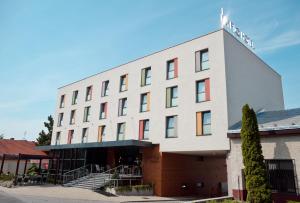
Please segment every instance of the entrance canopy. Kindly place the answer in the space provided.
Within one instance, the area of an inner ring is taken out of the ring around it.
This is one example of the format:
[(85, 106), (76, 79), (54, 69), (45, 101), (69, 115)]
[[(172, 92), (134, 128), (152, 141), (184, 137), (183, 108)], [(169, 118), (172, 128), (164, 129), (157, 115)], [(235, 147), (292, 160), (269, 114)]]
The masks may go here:
[(37, 146), (36, 149), (44, 151), (56, 150), (63, 149), (82, 148), (100, 148), (119, 147), (128, 147), (132, 146), (141, 147), (150, 147), (153, 145), (152, 143), (147, 141), (133, 140), (122, 140), (120, 141), (113, 141), (97, 142), (87, 143), (69, 144), (57, 145), (41, 146)]

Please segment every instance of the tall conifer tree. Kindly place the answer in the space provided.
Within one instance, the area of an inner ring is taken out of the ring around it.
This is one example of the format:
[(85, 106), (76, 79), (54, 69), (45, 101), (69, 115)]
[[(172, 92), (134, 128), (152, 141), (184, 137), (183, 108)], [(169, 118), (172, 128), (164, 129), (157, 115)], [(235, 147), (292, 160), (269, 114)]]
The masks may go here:
[(246, 104), (243, 108), (242, 127), (241, 131), (242, 147), (243, 161), (245, 168), (244, 172), (245, 172), (246, 185), (247, 193), (247, 202), (254, 203), (272, 203), (271, 196), (271, 191), (268, 186), (267, 173), (261, 146), (257, 120), (256, 115), (253, 109), (252, 109)]

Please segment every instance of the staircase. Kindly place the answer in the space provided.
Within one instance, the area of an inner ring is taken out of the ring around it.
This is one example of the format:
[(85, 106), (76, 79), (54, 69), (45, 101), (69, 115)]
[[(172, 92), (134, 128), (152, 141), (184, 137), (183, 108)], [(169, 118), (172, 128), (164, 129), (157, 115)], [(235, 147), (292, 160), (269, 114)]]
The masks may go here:
[[(95, 190), (112, 183), (112, 182), (120, 180), (125, 177), (128, 181), (131, 178), (141, 178), (142, 176), (141, 177), (140, 171), (134, 170), (137, 169), (130, 166), (126, 166), (120, 165), (120, 166), (101, 172), (93, 173), (92, 170), (88, 170), (89, 166), (85, 166), (68, 172), (63, 175), (63, 186), (70, 187), (74, 187), (83, 188), (91, 190)], [(114, 174), (118, 174), (118, 177), (114, 177), (117, 176)]]

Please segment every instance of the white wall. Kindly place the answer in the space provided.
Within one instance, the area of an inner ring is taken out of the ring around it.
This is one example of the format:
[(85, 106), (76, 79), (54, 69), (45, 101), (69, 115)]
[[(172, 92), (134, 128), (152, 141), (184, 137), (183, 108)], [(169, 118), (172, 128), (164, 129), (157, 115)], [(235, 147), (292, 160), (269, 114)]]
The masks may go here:
[[(282, 136), (281, 137), (277, 137), (261, 138), (261, 141), (263, 153), (265, 159), (294, 159), (295, 162), (296, 174), (298, 177), (298, 185), (300, 185), (300, 180), (299, 176), (300, 172), (300, 136)], [(227, 164), (229, 192), (230, 194), (232, 191), (232, 189), (238, 189), (238, 177), (242, 178), (241, 170), (244, 168), (241, 147), (241, 139), (231, 139), (231, 149), (228, 155), (227, 160)], [(242, 183), (241, 181), (240, 189), (241, 189)]]
[[(15, 174), (17, 165), (17, 160), (5, 160), (3, 167), (3, 173), (7, 173), (10, 172), (11, 174)], [(24, 172), (25, 164), (25, 160), (21, 160), (20, 159), (19, 168), (18, 174), (23, 174)], [(29, 160), (27, 163), (26, 171), (33, 165), (32, 161)], [(45, 160), (42, 160), (42, 163), (41, 168), (44, 169), (44, 164), (49, 162)], [(38, 165), (39, 167), (39, 163), (35, 163), (37, 167)]]
[[(221, 115), (227, 115), (226, 102), (225, 79), (223, 44), (223, 31), (221, 30), (210, 34), (131, 62), (116, 68), (74, 83), (59, 89), (57, 97), (57, 105), (55, 117), (54, 133), (52, 137), (52, 144), (55, 144), (55, 134), (58, 130), (62, 132), (62, 137), (61, 144), (66, 144), (68, 130), (75, 128), (74, 143), (80, 143), (82, 128), (89, 127), (89, 135), (88, 142), (97, 142), (98, 125), (107, 125), (105, 141), (112, 140), (116, 140), (117, 123), (122, 122), (126, 122), (126, 139), (138, 139), (138, 120), (143, 119), (150, 118), (150, 141), (154, 143), (161, 143), (160, 147), (161, 151), (194, 151), (217, 150), (229, 150), (229, 143), (226, 136), (227, 124), (227, 117)], [(208, 136), (196, 137), (196, 111), (212, 110), (212, 135)], [(195, 99), (195, 81), (206, 78), (210, 78), (211, 82), (211, 101), (196, 104)], [(195, 51), (209, 48), (210, 70), (195, 73)], [(165, 117), (169, 115), (178, 115), (178, 138), (165, 138)], [(178, 107), (166, 109), (165, 106), (166, 88), (174, 85), (178, 85)], [(166, 61), (178, 57), (179, 69), (179, 77), (171, 80), (166, 80)], [(139, 113), (140, 93), (151, 91), (151, 112)], [(144, 87), (140, 87), (141, 69), (152, 66), (152, 85)], [(118, 99), (124, 97), (128, 97), (128, 109), (127, 116), (118, 117)], [(128, 74), (129, 80), (128, 91), (119, 93), (119, 77), (124, 74)], [(108, 119), (103, 120), (99, 120), (100, 103), (108, 101)], [(83, 123), (83, 116), (84, 106), (92, 105), (91, 123)], [(109, 89), (110, 95), (107, 97), (101, 98), (101, 85), (104, 80), (110, 80), (110, 85)], [(93, 84), (93, 96), (92, 101), (84, 102), (86, 87)], [(76, 109), (76, 124), (72, 126), (68, 125), (71, 109)], [(72, 92), (79, 89), (79, 100), (77, 105), (71, 106)], [(57, 127), (57, 118), (59, 112), (64, 112), (64, 119), (62, 127)], [(60, 97), (62, 94), (66, 94), (65, 106), (62, 110), (58, 108)]]
[(241, 120), (242, 113), (241, 112), (242, 107), (247, 103), (256, 111), (263, 109), (267, 111), (276, 110), (284, 110), (284, 105), (281, 76), (271, 68), (240, 42), (231, 36), (228, 32), (224, 32), (225, 53), (227, 94), (229, 126), (230, 126)]

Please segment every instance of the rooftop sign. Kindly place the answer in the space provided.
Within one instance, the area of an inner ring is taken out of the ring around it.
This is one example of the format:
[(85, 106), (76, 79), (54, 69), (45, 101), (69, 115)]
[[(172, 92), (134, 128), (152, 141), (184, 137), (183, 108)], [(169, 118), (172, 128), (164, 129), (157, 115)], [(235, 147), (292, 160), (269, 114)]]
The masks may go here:
[(224, 15), (223, 8), (221, 8), (220, 22), (221, 28), (223, 28), (230, 32), (231, 33), (240, 41), (247, 46), (253, 49), (254, 49), (254, 44), (251, 38), (249, 37), (243, 32), (230, 20), (229, 20), (228, 16)]

